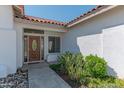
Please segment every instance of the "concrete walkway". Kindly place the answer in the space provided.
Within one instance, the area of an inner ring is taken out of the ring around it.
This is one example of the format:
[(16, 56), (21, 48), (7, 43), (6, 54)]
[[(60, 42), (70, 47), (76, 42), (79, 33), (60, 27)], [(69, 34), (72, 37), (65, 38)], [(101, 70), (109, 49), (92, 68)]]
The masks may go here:
[(29, 87), (30, 88), (70, 88), (70, 86), (61, 78), (51, 69), (50, 69), (48, 64), (44, 62), (43, 63), (31, 64), (29, 65), (28, 70)]

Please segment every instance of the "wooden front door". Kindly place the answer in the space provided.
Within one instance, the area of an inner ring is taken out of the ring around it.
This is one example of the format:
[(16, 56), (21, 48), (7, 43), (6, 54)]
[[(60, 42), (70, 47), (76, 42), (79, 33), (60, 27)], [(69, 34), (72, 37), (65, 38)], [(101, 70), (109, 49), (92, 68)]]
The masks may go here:
[(40, 40), (40, 36), (29, 36), (29, 62), (36, 61), (40, 61), (41, 60), (40, 58), (41, 54), (40, 56), (40, 49), (41, 51), (40, 46), (40, 42), (41, 44)]

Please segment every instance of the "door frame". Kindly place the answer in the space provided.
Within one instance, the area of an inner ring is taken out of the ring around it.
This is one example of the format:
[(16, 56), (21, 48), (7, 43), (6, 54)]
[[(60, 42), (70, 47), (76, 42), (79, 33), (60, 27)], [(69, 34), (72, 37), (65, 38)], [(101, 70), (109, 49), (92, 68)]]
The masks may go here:
[[(23, 54), (25, 53), (24, 50), (24, 36), (27, 36), (28, 42), (27, 41), (28, 45), (27, 44), (28, 47), (27, 52), (28, 50), (27, 57), (27, 62), (24, 62), (24, 64), (35, 63), (40, 62), (44, 62), (44, 34), (40, 34), (30, 33), (24, 33), (23, 38)], [(38, 61), (29, 61), (29, 36), (40, 36), (40, 43), (41, 41), (41, 37), (43, 37), (43, 58), (42, 60), (41, 53), (41, 43), (40, 46), (40, 60)], [(23, 55), (23, 60), (24, 60), (24, 56), (26, 55)]]

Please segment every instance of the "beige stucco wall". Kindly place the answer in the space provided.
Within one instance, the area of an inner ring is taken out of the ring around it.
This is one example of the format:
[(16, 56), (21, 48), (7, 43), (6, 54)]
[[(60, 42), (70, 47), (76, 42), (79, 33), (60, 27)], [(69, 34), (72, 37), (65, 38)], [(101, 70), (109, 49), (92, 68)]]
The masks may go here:
[[(121, 28), (114, 29), (113, 31), (111, 30), (106, 30), (104, 29), (111, 28), (124, 24), (124, 17), (123, 19), (124, 11), (124, 6), (119, 6), (102, 14), (96, 16), (83, 22), (72, 27), (68, 29), (69, 31), (63, 35), (63, 40), (62, 44), (63, 52), (65, 51), (80, 52), (85, 55), (94, 54), (96, 54), (105, 58), (108, 62), (109, 68), (108, 73), (109, 71), (109, 74), (120, 77), (120, 78), (124, 78), (124, 70), (123, 72), (124, 65), (121, 64), (124, 64), (123, 55), (124, 55), (123, 48), (124, 43), (123, 45), (124, 36), (122, 30), (123, 32), (124, 27), (122, 25)], [(109, 32), (110, 31), (112, 32)]]
[[(46, 25), (42, 24), (44, 25), (40, 24), (42, 25), (37, 24), (23, 23), (15, 22), (15, 27), (17, 35), (16, 40), (17, 38), (17, 67), (21, 67), (23, 64), (24, 59), (23, 61), (24, 57), (23, 59), (24, 55), (24, 51), (23, 48), (24, 50), (23, 43), (23, 37), (24, 35), (23, 30), (24, 28), (28, 28), (35, 29), (44, 30), (44, 36), (43, 34), (44, 38), (44, 60), (46, 60), (48, 55), (55, 55), (55, 56), (59, 54), (57, 53), (48, 53), (48, 36), (59, 36), (61, 39), (62, 34), (66, 31), (65, 30), (63, 27), (59, 27), (52, 25)], [(52, 59), (51, 60), (52, 62)]]

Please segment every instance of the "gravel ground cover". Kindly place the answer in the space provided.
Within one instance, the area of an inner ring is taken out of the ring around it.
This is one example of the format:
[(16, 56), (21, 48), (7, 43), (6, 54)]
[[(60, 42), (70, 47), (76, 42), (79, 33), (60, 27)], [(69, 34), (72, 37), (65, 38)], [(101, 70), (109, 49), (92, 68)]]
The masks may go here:
[(28, 88), (28, 70), (26, 69), (20, 68), (20, 70), (19, 68), (15, 74), (11, 74), (9, 75), (5, 78), (0, 78), (0, 88)]

